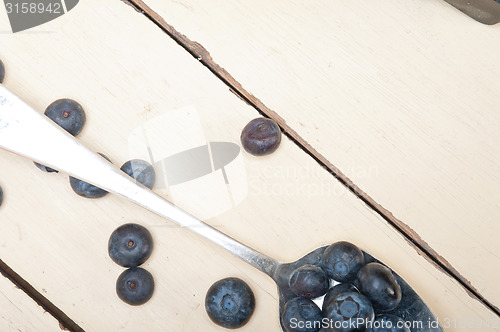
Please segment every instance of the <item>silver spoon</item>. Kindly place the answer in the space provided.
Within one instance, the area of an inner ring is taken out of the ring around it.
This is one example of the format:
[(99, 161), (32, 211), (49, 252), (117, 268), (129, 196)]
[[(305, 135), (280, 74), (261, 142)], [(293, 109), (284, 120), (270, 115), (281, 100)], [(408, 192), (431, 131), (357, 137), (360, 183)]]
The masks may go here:
[[(171, 221), (196, 233), (222, 247), (271, 277), (278, 285), (280, 316), (287, 301), (295, 296), (289, 288), (288, 281), (294, 269), (305, 264), (321, 265), (323, 251), (326, 247), (318, 248), (293, 263), (282, 263), (263, 254), (235, 240), (179, 208), (140, 184), (97, 154), (88, 149), (46, 117), (33, 109), (5, 87), (0, 84), (0, 147), (77, 178), (124, 197), (149, 210)], [(421, 321), (423, 325), (422, 329), (412, 329), (413, 332), (424, 331), (442, 331), (441, 326), (434, 328), (428, 326), (428, 322), (435, 322), (436, 318), (422, 300), (405, 281), (395, 274), (403, 293), (402, 303), (392, 312), (408, 321)], [(370, 261), (377, 261), (366, 252), (365, 257)], [(284, 329), (280, 320), (281, 329)]]

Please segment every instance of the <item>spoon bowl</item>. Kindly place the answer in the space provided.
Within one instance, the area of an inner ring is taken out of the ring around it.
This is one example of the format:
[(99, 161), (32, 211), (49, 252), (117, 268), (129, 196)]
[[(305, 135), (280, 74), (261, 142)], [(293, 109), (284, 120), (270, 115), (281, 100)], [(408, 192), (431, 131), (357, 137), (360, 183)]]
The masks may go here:
[[(412, 325), (411, 332), (442, 332), (443, 330), (439, 324), (437, 319), (417, 293), (396, 273), (390, 269), (401, 288), (402, 294), (402, 298), (397, 307), (383, 314), (392, 314), (401, 318)], [(295, 269), (307, 264), (322, 267), (322, 256), (327, 246), (323, 246), (312, 251), (296, 261), (289, 263), (277, 263), (277, 266), (271, 276), (276, 283), (278, 288), (279, 298), (279, 307), (280, 317), (282, 317), (284, 307), (287, 301), (297, 297), (291, 290), (288, 283), (291, 276)], [(363, 250), (366, 264), (374, 262), (383, 263)], [(312, 300), (321, 308), (324, 296)], [(330, 287), (339, 283), (335, 281), (331, 281)], [(285, 330), (280, 319), (281, 330)], [(325, 328), (320, 331), (329, 331)]]

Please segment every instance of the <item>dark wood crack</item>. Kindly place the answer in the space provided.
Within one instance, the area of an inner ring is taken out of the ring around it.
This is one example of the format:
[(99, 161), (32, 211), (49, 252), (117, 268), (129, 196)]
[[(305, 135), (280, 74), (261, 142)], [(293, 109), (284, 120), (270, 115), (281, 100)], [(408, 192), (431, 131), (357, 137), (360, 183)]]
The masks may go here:
[(8, 279), (24, 292), (47, 312), (55, 318), (59, 323), (61, 330), (77, 332), (84, 332), (84, 330), (62, 311), (44, 296), (30, 284), (18, 274), (14, 271), (2, 260), (0, 260), (0, 272), (4, 277)]

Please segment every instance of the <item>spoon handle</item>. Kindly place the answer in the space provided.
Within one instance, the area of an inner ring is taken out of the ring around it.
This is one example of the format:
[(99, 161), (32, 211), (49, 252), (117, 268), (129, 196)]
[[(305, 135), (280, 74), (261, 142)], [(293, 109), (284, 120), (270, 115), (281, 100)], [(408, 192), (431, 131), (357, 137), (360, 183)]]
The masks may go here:
[(170, 220), (178, 225), (196, 233), (222, 247), (261, 271), (271, 276), (279, 264), (277, 261), (241, 243), (219, 231), (174, 205), (142, 185), (137, 183), (130, 177), (100, 156), (79, 143), (73, 136), (63, 130), (48, 118), (40, 114), (5, 87), (0, 84), (0, 148), (13, 152), (97, 186), (110, 192), (114, 192), (159, 215)]

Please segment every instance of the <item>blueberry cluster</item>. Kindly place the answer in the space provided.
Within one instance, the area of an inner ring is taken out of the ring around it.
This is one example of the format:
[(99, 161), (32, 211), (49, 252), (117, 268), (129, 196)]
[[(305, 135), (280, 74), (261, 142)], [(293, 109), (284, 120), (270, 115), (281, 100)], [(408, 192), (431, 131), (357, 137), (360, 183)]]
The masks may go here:
[[(45, 115), (70, 134), (76, 137), (82, 131), (86, 121), (86, 115), (84, 109), (77, 101), (70, 99), (58, 99), (49, 105), (44, 112)], [(155, 183), (156, 177), (155, 171), (152, 165), (143, 160), (135, 159), (126, 162), (120, 169), (138, 182), (152, 189)], [(72, 189), (76, 193), (80, 196), (87, 198), (100, 198), (107, 195), (107, 191), (74, 177), (70, 177), (69, 181)], [(58, 174), (58, 171), (47, 166), (34, 162), (37, 167), (43, 171), (50, 173), (54, 172)], [(102, 157), (111, 162), (109, 158), (103, 154), (99, 153)]]
[[(323, 325), (323, 321), (328, 323), (329, 332), (352, 332), (356, 331), (377, 332), (410, 332), (401, 323), (401, 318), (390, 314), (400, 302), (402, 297), (401, 288), (389, 268), (377, 262), (366, 263), (363, 252), (352, 243), (341, 241), (328, 246), (323, 253), (321, 266), (311, 265), (303, 265), (292, 272), (289, 281), (290, 290), (297, 296), (286, 303), (281, 318), (281, 324), (287, 332), (318, 332)], [(325, 295), (321, 309), (311, 300)], [(337, 284), (330, 288), (330, 284)]]
[[(118, 278), (116, 285), (116, 292), (120, 299), (131, 305), (140, 305), (146, 303), (152, 296), (154, 289), (154, 279), (148, 271), (139, 267), (150, 257), (153, 247), (153, 240), (149, 231), (141, 225), (133, 224), (126, 224), (117, 228), (110, 237), (108, 245), (108, 251), (111, 258), (118, 264), (128, 268)], [(77, 102), (71, 99), (59, 99), (50, 104), (45, 111), (45, 115), (70, 134), (76, 136), (82, 131), (86, 121), (86, 115), (82, 106)], [(153, 166), (142, 160), (134, 159), (127, 162), (122, 166), (121, 170), (151, 190), (155, 184), (156, 176)], [(70, 176), (69, 181), (74, 192), (80, 196), (87, 198), (99, 198), (108, 195), (107, 191), (84, 181)], [(58, 171), (35, 162), (36, 166), (43, 171), (59, 173)], [(0, 61), (0, 78), (3, 78), (3, 65)], [(99, 153), (104, 159), (111, 163), (109, 158), (103, 154)], [(0, 187), (0, 205), (3, 198), (3, 194)]]
[(248, 284), (238, 278), (225, 278), (213, 284), (208, 291), (205, 300), (205, 307), (209, 317), (216, 324), (226, 328), (233, 329), (241, 327), (247, 323), (254, 312), (255, 306), (255, 298), (253, 293)]
[(128, 223), (121, 226), (114, 230), (109, 239), (108, 244), (108, 253), (112, 260), (119, 265), (128, 268), (118, 277), (116, 285), (116, 291), (119, 298), (126, 303), (132, 305), (141, 305), (147, 302), (152, 297), (154, 289), (154, 280), (151, 274), (146, 270), (139, 267), (142, 264), (150, 257), (153, 249), (153, 240), (150, 232), (144, 227), (140, 225), (132, 223)]
[[(131, 305), (140, 305), (146, 303), (152, 296), (154, 289), (154, 279), (148, 271), (139, 267), (150, 257), (153, 247), (153, 240), (149, 231), (142, 226), (135, 224), (125, 224), (116, 229), (109, 238), (108, 251), (110, 256), (117, 264), (129, 268), (119, 276), (116, 285), (116, 292), (120, 299)], [(82, 131), (86, 121), (86, 115), (82, 106), (77, 102), (71, 99), (59, 99), (50, 104), (45, 111), (45, 115), (70, 134), (76, 136)], [(121, 168), (121, 170), (151, 190), (155, 184), (156, 176), (153, 166), (143, 160), (135, 159), (126, 162)], [(84, 181), (70, 176), (69, 181), (74, 192), (80, 196), (87, 198), (99, 198), (108, 195), (107, 191)], [(36, 166), (43, 171), (51, 173), (59, 171), (35, 162)], [(0, 78), (3, 79), (3, 65), (0, 60)], [(106, 161), (111, 162), (109, 158), (103, 154), (99, 153)], [(3, 193), (0, 187), (0, 205), (3, 198)]]
[(260, 117), (252, 120), (243, 128), (241, 136), (242, 147), (249, 153), (256, 156), (261, 156), (273, 153), (278, 147), (281, 141), (281, 134), (279, 126), (272, 119)]

